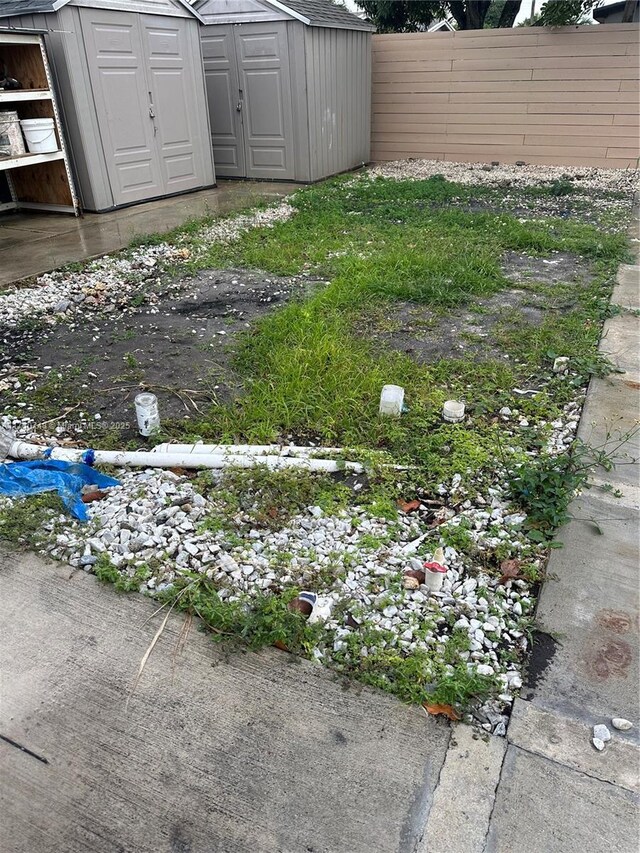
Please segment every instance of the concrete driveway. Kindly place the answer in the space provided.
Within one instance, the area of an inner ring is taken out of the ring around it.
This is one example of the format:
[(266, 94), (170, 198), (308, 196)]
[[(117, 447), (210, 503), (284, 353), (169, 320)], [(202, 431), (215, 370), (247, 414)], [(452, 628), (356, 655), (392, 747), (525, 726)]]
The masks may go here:
[(175, 653), (184, 617), (172, 614), (127, 709), (126, 700), (141, 659), (160, 623), (153, 602), (138, 595), (121, 595), (81, 572), (71, 575), (69, 567), (7, 550), (0, 551), (2, 700), (0, 730), (2, 821), (0, 848), (6, 853), (147, 853), (268, 853), (400, 853), (417, 848), (450, 737), (450, 727), (377, 691), (345, 686), (325, 669), (276, 650), (227, 654), (193, 625), (182, 653)]

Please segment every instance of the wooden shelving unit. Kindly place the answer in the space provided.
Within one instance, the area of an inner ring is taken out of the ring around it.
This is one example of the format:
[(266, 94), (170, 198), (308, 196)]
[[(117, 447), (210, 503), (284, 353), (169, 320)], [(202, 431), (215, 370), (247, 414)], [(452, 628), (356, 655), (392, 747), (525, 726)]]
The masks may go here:
[(0, 104), (42, 100), (52, 100), (52, 92), (46, 89), (39, 90), (34, 89), (32, 90), (10, 90), (8, 91), (0, 90)]
[(0, 158), (0, 171), (6, 175), (12, 199), (9, 204), (2, 205), (2, 209), (38, 209), (79, 214), (79, 207), (55, 94), (52, 77), (42, 35), (0, 30), (0, 54), (10, 74), (22, 84), (22, 88), (15, 90), (0, 90), (0, 109), (16, 110), (20, 119), (53, 117), (56, 130), (58, 148), (56, 152), (41, 154), (26, 154), (15, 157)]
[(64, 160), (65, 155), (63, 151), (56, 151), (56, 152), (37, 154), (31, 154), (27, 153), (16, 157), (0, 159), (0, 171), (3, 171), (30, 165), (36, 165), (60, 160)]

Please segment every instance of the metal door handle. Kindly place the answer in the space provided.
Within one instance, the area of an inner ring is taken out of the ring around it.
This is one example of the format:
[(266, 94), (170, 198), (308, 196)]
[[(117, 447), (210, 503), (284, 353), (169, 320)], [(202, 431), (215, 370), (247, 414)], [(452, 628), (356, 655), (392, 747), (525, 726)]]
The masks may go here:
[(154, 112), (152, 107), (150, 105), (149, 110), (149, 116), (151, 119), (155, 119), (156, 116)]
[(239, 113), (242, 109), (242, 102), (239, 100), (236, 107), (236, 109)]

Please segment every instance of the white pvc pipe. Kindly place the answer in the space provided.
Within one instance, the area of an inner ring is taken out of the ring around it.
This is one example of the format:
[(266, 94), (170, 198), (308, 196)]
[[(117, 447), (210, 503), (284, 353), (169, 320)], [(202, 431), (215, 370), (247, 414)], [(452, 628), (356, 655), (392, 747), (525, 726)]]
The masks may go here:
[[(364, 467), (358, 463), (309, 458), (283, 457), (271, 455), (257, 456), (245, 454), (185, 453), (159, 453), (152, 451), (103, 451), (97, 450), (92, 452), (94, 463), (121, 466), (169, 468), (196, 468), (219, 469), (232, 466), (246, 468), (264, 465), (273, 470), (292, 468), (298, 468), (312, 471), (333, 472), (345, 470), (361, 473)], [(13, 441), (8, 455), (14, 459), (41, 459), (49, 448), (20, 441)], [(85, 462), (86, 450), (75, 448), (52, 448), (47, 458), (73, 462)]]
[(298, 457), (309, 456), (316, 453), (337, 454), (344, 452), (343, 448), (333, 447), (311, 447), (273, 444), (269, 445), (239, 445), (217, 444), (206, 444), (198, 442), (193, 444), (165, 443), (157, 445), (151, 451), (155, 453), (202, 453), (254, 455), (273, 455)]

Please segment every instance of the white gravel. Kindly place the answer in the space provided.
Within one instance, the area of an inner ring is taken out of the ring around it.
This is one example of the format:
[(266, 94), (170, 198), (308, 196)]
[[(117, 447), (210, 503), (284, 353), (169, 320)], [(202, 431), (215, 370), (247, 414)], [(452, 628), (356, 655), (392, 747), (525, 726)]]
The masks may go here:
[[(63, 269), (39, 276), (33, 286), (17, 288), (0, 293), (0, 327), (11, 329), (23, 322), (43, 319), (50, 324), (69, 319), (72, 315), (110, 311), (127, 306), (144, 285), (145, 297), (153, 301), (152, 285), (159, 283), (163, 265), (177, 264), (194, 256), (196, 249), (179, 241), (174, 245), (164, 242), (157, 245), (143, 246), (118, 254), (105, 256), (89, 263), (80, 271)], [(228, 243), (236, 240), (249, 229), (270, 227), (291, 217), (296, 210), (287, 200), (277, 205), (250, 213), (219, 220), (203, 229), (193, 238), (203, 252), (213, 242)]]
[(277, 224), (286, 221), (293, 216), (296, 211), (290, 202), (286, 200), (279, 204), (265, 209), (227, 219), (218, 220), (198, 233), (198, 238), (206, 243), (217, 242), (227, 243), (235, 241), (245, 232), (253, 228), (273, 227)]
[(521, 166), (502, 164), (493, 167), (483, 163), (459, 163), (435, 160), (411, 159), (378, 164), (370, 169), (367, 174), (370, 178), (383, 177), (405, 180), (410, 179), (421, 180), (440, 174), (447, 180), (465, 185), (503, 186), (507, 181), (513, 188), (523, 188), (556, 181), (569, 179), (575, 182), (577, 189), (620, 192), (631, 197), (638, 190), (639, 178), (636, 170), (584, 168), (563, 166), (547, 166), (527, 165)]
[[(223, 601), (243, 601), (274, 587), (312, 588), (319, 595), (313, 617), (325, 627), (313, 657), (334, 666), (386, 649), (429, 652), (429, 676), (436, 680), (454, 671), (451, 661), (461, 660), (469, 671), (492, 678), (498, 697), (473, 710), (472, 721), (496, 735), (504, 735), (508, 719), (505, 714), (523, 683), (522, 667), (528, 647), (528, 631), (535, 603), (534, 589), (524, 577), (505, 581), (483, 569), (482, 555), (505, 546), (513, 557), (523, 553), (531, 569), (540, 569), (545, 557), (542, 549), (536, 555), (523, 530), (527, 516), (512, 507), (498, 474), (493, 485), (481, 492), (464, 486), (462, 475), (455, 475), (451, 483), (440, 485), (443, 525), (425, 532), (421, 514), (399, 514), (396, 522), (370, 516), (366, 509), (357, 505), (328, 516), (317, 506), (310, 506), (279, 530), (258, 528), (250, 510), (239, 513), (232, 521), (241, 537), (204, 528), (206, 518), (226, 518), (226, 509), (222, 500), (200, 494), (192, 481), (168, 471), (150, 470), (140, 471), (120, 470), (116, 474), (122, 485), (111, 489), (104, 500), (86, 505), (92, 521), (83, 525), (64, 515), (50, 518), (42, 526), (41, 552), (90, 572), (102, 554), (127, 577), (144, 570), (139, 590), (147, 595), (170, 588), (181, 573), (196, 572), (208, 576), (215, 584)], [(441, 592), (433, 593), (424, 585), (406, 589), (403, 582), (404, 573), (433, 558), (435, 544), (443, 546), (448, 570)], [(577, 423), (571, 403), (565, 418), (545, 426), (554, 447), (562, 447)], [(448, 533), (463, 526), (474, 545), (474, 558), (446, 545)], [(35, 439), (32, 422), (4, 416), (0, 425), (27, 439)], [(453, 634), (466, 633), (470, 647), (451, 656), (449, 645)], [(12, 506), (11, 499), (0, 497), (0, 508)], [(349, 615), (358, 622), (358, 630), (346, 621)], [(57, 443), (54, 427), (47, 443)], [(516, 411), (502, 417), (518, 418)]]
[[(140, 591), (147, 594), (168, 589), (183, 572), (202, 572), (216, 584), (223, 601), (245, 600), (272, 587), (313, 587), (318, 594), (317, 610), (325, 629), (313, 656), (329, 663), (341, 662), (341, 657), (366, 656), (383, 649), (429, 651), (434, 682), (441, 673), (453, 673), (453, 667), (445, 659), (447, 644), (455, 631), (468, 634), (470, 649), (457, 654), (469, 670), (492, 678), (498, 685), (499, 698), (477, 709), (476, 720), (489, 730), (503, 734), (507, 718), (503, 713), (522, 684), (521, 660), (528, 647), (527, 628), (535, 604), (531, 589), (524, 579), (509, 580), (504, 584), (454, 548), (444, 547), (448, 570), (441, 592), (431, 594), (425, 585), (407, 591), (402, 584), (404, 572), (433, 557), (433, 552), (417, 553), (412, 543), (421, 536), (421, 525), (411, 516), (400, 515), (396, 523), (370, 516), (360, 505), (328, 516), (316, 505), (291, 519), (283, 529), (275, 531), (252, 527), (240, 545), (224, 531), (210, 532), (202, 526), (208, 515), (219, 516), (224, 506), (199, 494), (192, 482), (167, 471), (149, 470), (138, 472), (122, 470), (115, 473), (123, 485), (111, 489), (106, 499), (86, 505), (92, 521), (83, 525), (61, 515), (42, 523), (42, 552), (89, 572), (103, 553), (125, 575), (133, 576), (141, 567), (146, 572)], [(495, 540), (489, 529), (500, 518), (504, 535), (515, 549), (524, 548), (523, 515), (511, 512), (502, 490), (494, 487), (483, 498), (490, 512), (468, 509), (453, 517), (447, 525), (470, 521), (479, 553), (494, 548)], [(347, 625), (347, 613), (359, 623), (359, 630)], [(251, 513), (238, 517), (238, 524), (251, 523)], [(346, 643), (349, 636), (364, 638), (354, 645)], [(0, 507), (12, 505), (8, 498), (0, 499)], [(440, 489), (449, 496), (453, 485)]]

